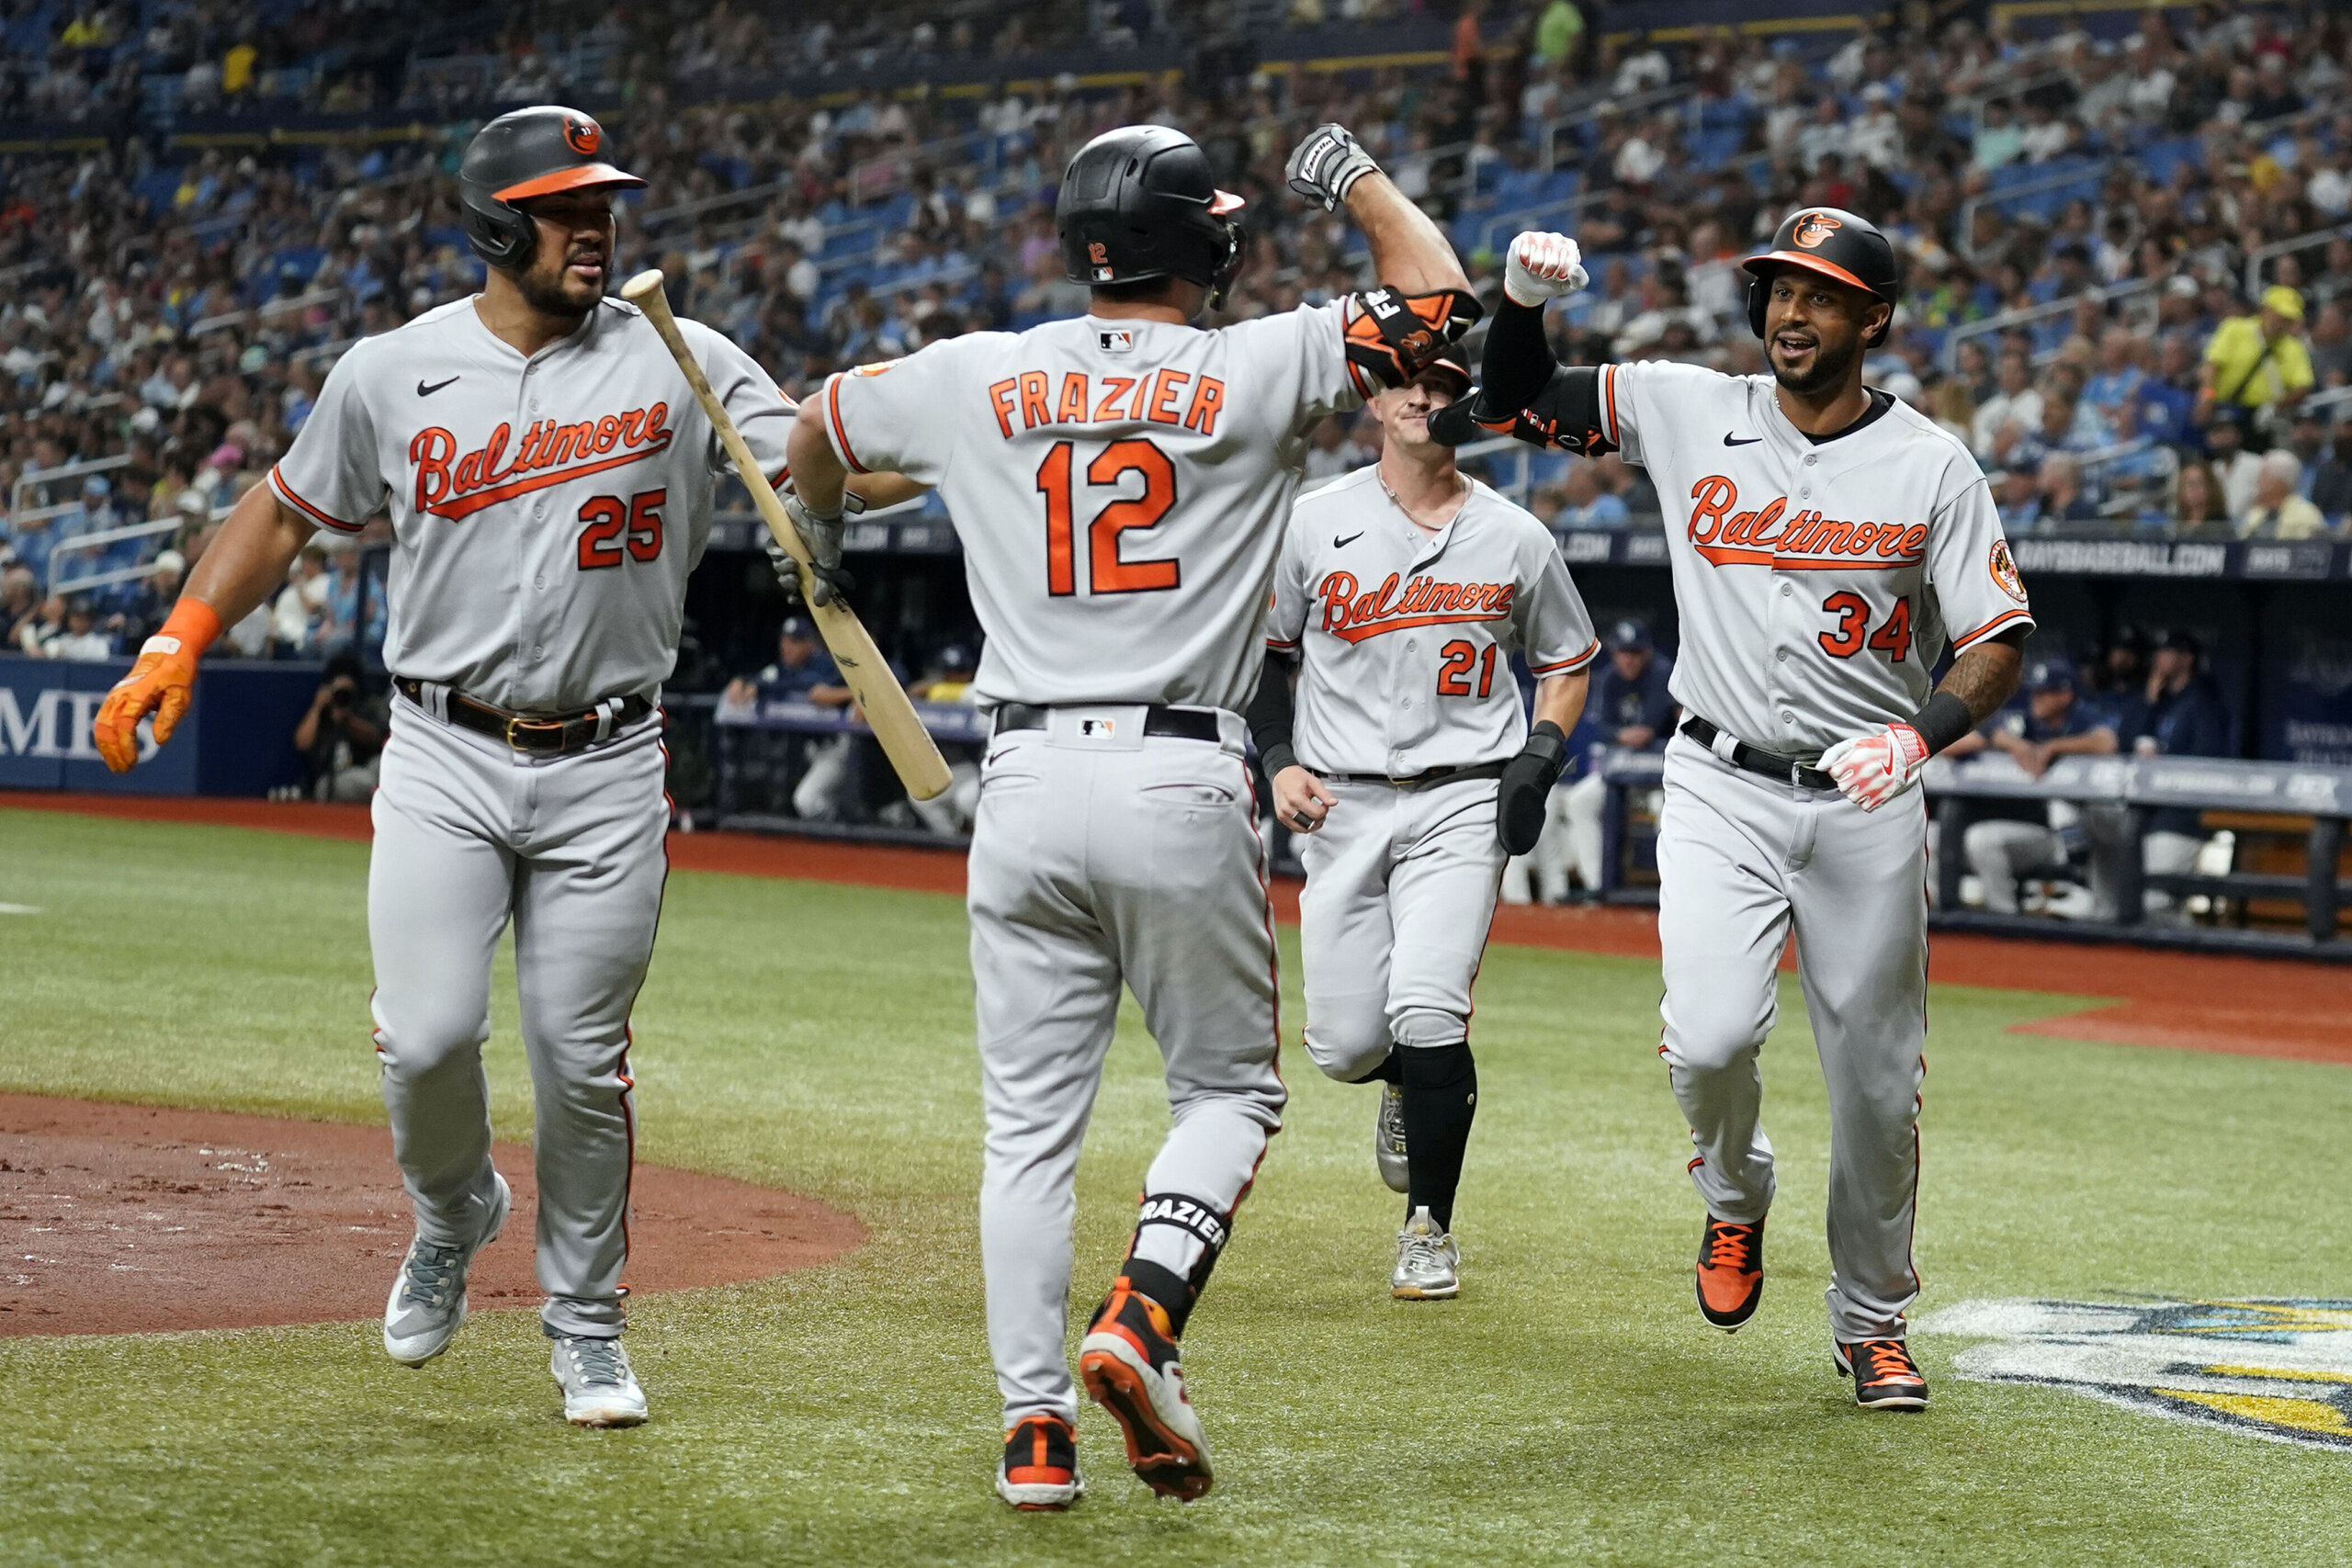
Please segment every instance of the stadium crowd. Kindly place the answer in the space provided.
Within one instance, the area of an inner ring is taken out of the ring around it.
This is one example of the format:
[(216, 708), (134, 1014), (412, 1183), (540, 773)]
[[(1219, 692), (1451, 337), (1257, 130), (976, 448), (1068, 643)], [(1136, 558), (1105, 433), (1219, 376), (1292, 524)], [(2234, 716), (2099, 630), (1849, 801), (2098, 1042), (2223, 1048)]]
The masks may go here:
[[(64, 658), (119, 651), (155, 620), (227, 508), (287, 446), (341, 348), (475, 288), (449, 180), (458, 148), (497, 102), (573, 91), (605, 118), (619, 160), (651, 181), (624, 217), (624, 254), (667, 269), (681, 310), (725, 329), (799, 393), (828, 373), (975, 328), (1015, 328), (1083, 309), (1084, 291), (1064, 278), (1051, 219), (1055, 180), (1067, 154), (1103, 127), (1148, 118), (1191, 130), (1249, 203), (1250, 260), (1226, 311), (1251, 316), (1356, 286), (1363, 256), (1343, 222), (1302, 209), (1282, 186), (1281, 159), (1303, 128), (1340, 118), (1446, 221), (1483, 288), (1519, 227), (1557, 228), (1580, 239), (1596, 285), (1555, 312), (1567, 358), (1667, 356), (1754, 371), (1736, 264), (1794, 204), (1849, 206), (1887, 228), (1908, 262), (1905, 303), (1871, 375), (1966, 439), (1988, 472), (2010, 527), (2296, 538), (2340, 536), (2351, 507), (2352, 112), (2340, 112), (2352, 25), (2332, 6), (2150, 8), (2117, 34), (2011, 32), (1969, 5), (1918, 8), (1926, 26), (1832, 38), (1719, 31), (1672, 45), (1609, 34), (1571, 0), (1453, 6), (1450, 0), (1099, 0), (1088, 6), (868, 6), (781, 27), (708, 0), (581, 13), (565, 28), (517, 10), (483, 72), (436, 66), (424, 22), (390, 22), (405, 52), (358, 47), (380, 6), (142, 6), (36, 8), (9, 24), (0, 111), (85, 117), (120, 130), (70, 151), (11, 155), (0, 176), (0, 472), (11, 502), (0, 558), (0, 643)], [(278, 602), (232, 635), (242, 651), (318, 655), (381, 636), (380, 535), (307, 558)], [(1254, 65), (1250, 52), (1196, 47), (1264, 23), (1378, 25), (1434, 16), (1453, 25), (1443, 61), (1369, 73)], [(258, 124), (295, 109), (390, 108), (435, 119), (422, 134), (283, 145), (176, 144), (151, 100), (160, 77), (174, 112), (234, 101)], [(1555, 457), (1533, 466), (1532, 502), (1559, 528), (1631, 528), (1659, 511), (1639, 469)], [(998, 85), (963, 94), (881, 88), (746, 101), (762, 84), (978, 57), (1003, 62)], [(1186, 66), (1103, 84), (1017, 74), (1042, 46), (1091, 48), (1106, 70), (1167, 57)], [(1314, 439), (1312, 478), (1375, 457), (1377, 426), (1335, 420)]]

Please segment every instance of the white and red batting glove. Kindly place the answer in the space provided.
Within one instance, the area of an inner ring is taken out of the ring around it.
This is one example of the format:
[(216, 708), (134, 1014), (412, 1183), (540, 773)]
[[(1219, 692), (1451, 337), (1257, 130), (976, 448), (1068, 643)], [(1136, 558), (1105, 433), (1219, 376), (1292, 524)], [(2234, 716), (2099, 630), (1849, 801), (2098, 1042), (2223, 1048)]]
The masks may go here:
[(1874, 734), (1840, 742), (1822, 753), (1818, 767), (1831, 775), (1846, 798), (1871, 812), (1915, 784), (1928, 756), (1928, 748), (1917, 731), (1906, 723), (1895, 723)]
[(1513, 303), (1534, 308), (1552, 299), (1577, 292), (1586, 287), (1589, 278), (1580, 264), (1580, 251), (1573, 240), (1556, 233), (1525, 232), (1514, 239), (1508, 254), (1503, 291)]

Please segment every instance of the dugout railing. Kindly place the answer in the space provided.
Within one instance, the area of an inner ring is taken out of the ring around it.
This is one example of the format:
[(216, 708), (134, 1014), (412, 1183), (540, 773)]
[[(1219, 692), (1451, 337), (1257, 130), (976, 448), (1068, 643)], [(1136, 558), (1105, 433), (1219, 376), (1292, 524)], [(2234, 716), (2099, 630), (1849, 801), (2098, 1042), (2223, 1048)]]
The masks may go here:
[[(2177, 756), (2062, 757), (2037, 779), (2003, 753), (1931, 761), (1922, 781), (1931, 814), (1933, 890), (1930, 927), (2075, 940), (2113, 940), (2171, 947), (2287, 954), (2352, 963), (2352, 942), (2341, 935), (2341, 913), (2352, 886), (2340, 873), (2347, 820), (2352, 820), (2352, 767)], [(2183, 810), (2223, 818), (2245, 830), (2301, 838), (2305, 863), (2301, 873), (2253, 870), (2145, 874), (2137, 853), (2123, 856), (2114, 891), (2119, 911), (2113, 919), (2068, 919), (2035, 915), (2007, 915), (1962, 906), (1962, 881), (1968, 868), (1962, 842), (1973, 801), (2013, 803), (2022, 800), (2119, 807), (2129, 813), (2131, 843), (2141, 843), (2158, 811)], [(1603, 815), (1603, 899), (1612, 903), (1654, 903), (1657, 889), (1633, 882), (1626, 868), (1647, 796), (1663, 786), (1663, 754), (1611, 750), (1598, 762), (1607, 791)], [(2228, 923), (2149, 919), (2143, 895), (2153, 889), (2186, 900), (2202, 896)], [(2250, 923), (2250, 907), (2300, 904), (2302, 927)]]

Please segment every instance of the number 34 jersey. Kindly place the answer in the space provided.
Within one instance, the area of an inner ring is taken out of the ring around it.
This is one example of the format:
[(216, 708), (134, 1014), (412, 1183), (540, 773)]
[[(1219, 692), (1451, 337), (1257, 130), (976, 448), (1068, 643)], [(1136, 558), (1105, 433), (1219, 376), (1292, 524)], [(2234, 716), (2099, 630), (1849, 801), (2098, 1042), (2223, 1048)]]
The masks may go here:
[(1299, 483), (1306, 432), (1323, 414), (1357, 406), (1362, 397), (1343, 355), (1342, 304), (1334, 302), (1206, 331), (1170, 322), (1088, 317), (1046, 323), (1019, 334), (975, 333), (930, 344), (909, 357), (839, 374), (825, 385), (822, 413), (837, 456), (855, 472), (896, 470), (941, 490), (959, 536), (975, 608), (988, 637), (974, 689), (982, 705), (1169, 703), (1240, 710), (1253, 690), (1263, 656), (1259, 634), (1283, 525)]
[[(397, 675), (445, 684), (508, 710), (542, 713), (580, 709), (608, 696), (653, 695), (674, 664), (687, 576), (706, 547), (716, 477), (732, 469), (696, 400), (656, 332), (633, 305), (606, 298), (573, 333), (527, 358), (482, 325), (471, 299), (444, 306), (355, 346), (334, 366), (312, 412), (268, 480), (279, 502), (323, 529), (353, 534), (379, 509), (388, 510), (394, 533), (385, 662)], [(795, 406), (738, 346), (696, 321), (678, 323), (755, 457), (778, 479)]]
[(1528, 723), (1510, 660), (1517, 651), (1538, 678), (1583, 671), (1600, 651), (1589, 615), (1549, 530), (1532, 515), (1476, 480), (1455, 516), (1433, 536), (1418, 527), (1389, 495), (1376, 468), (1367, 468), (1311, 491), (1296, 502), (1280, 557), (1265, 633), (1269, 648), (1302, 652), (1294, 741), (1300, 761), (1314, 773), (1413, 776), (1436, 769), (1475, 766), (1510, 758), (1524, 745)]
[(1601, 434), (1652, 476), (1663, 506), (1681, 636), (1669, 691), (1683, 707), (1753, 744), (1800, 756), (1912, 716), (1930, 695), (1930, 671), (1948, 645), (1956, 652), (2033, 620), (1986, 482), (1962, 443), (1899, 400), (1838, 438), (1814, 443), (1781, 413), (1770, 376), (1736, 378), (1678, 363), (1646, 362), (1600, 368)]

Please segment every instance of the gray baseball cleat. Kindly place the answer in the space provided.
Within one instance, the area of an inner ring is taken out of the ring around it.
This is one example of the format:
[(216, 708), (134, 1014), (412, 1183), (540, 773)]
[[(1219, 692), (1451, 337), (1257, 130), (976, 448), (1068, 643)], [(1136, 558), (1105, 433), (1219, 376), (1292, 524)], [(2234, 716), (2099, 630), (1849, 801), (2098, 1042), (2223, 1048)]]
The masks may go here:
[(1416, 1208), (1406, 1228), (1398, 1234), (1398, 1258), (1392, 1275), (1392, 1298), (1402, 1300), (1442, 1300), (1453, 1298), (1459, 1292), (1460, 1252), (1450, 1233), (1438, 1230), (1427, 1207)]
[(647, 1399), (630, 1368), (619, 1338), (549, 1335), (552, 1341), (550, 1370), (564, 1393), (566, 1419), (576, 1426), (597, 1427), (628, 1427), (645, 1422), (648, 1413)]
[(1410, 1190), (1401, 1087), (1394, 1083), (1383, 1083), (1375, 1126), (1374, 1153), (1381, 1178), (1392, 1190), (1401, 1194)]
[(391, 1359), (412, 1367), (421, 1366), (445, 1351), (467, 1315), (467, 1280), (472, 1259), (498, 1235), (511, 1210), (511, 1190), (503, 1178), (493, 1174), (495, 1188), (491, 1214), (481, 1238), (469, 1247), (442, 1247), (414, 1236), (388, 1299), (383, 1326), (383, 1348)]

